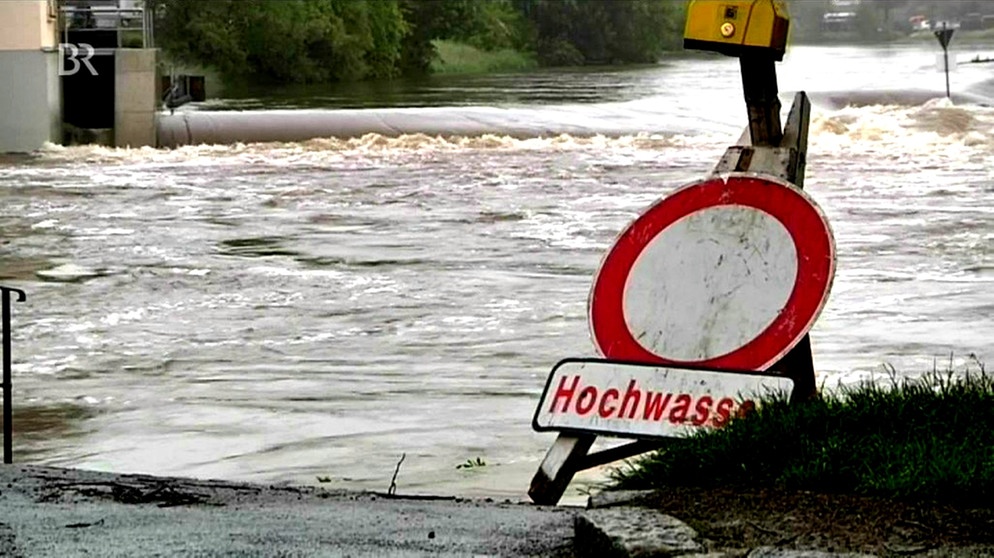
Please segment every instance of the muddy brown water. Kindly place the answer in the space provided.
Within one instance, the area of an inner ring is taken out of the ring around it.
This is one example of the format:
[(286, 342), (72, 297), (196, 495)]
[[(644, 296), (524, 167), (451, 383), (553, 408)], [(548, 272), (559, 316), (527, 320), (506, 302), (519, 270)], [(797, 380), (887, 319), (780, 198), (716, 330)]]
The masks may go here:
[[(15, 449), (21, 461), (104, 470), (311, 484), (320, 476), (332, 486), (386, 490), (401, 454), (407, 454), (397, 479), (400, 491), (521, 497), (552, 436), (531, 432), (530, 420), (546, 375), (560, 357), (595, 355), (586, 324), (586, 301), (593, 273), (616, 234), (645, 207), (674, 188), (703, 177), (745, 124), (735, 61), (695, 56), (632, 69), (435, 80), (420, 100), (415, 85), (389, 99), (294, 92), (215, 100), (202, 109), (428, 106), (457, 114), (467, 104), (605, 119), (642, 131), (615, 137), (560, 135), (539, 138), (384, 136), (278, 144), (185, 147), (172, 150), (50, 147), (32, 156), (0, 159), (0, 281), (29, 291), (29, 302), (14, 306)], [(811, 334), (819, 377), (827, 385), (885, 373), (887, 365), (907, 374), (948, 367), (973, 370), (994, 355), (994, 109), (899, 93), (944, 88), (931, 44), (890, 49), (796, 47), (779, 69), (784, 96), (804, 87), (815, 100), (806, 188), (828, 214), (838, 243), (838, 271), (830, 301)], [(992, 93), (990, 67), (963, 64), (952, 78), (956, 91), (974, 98)], [(872, 91), (887, 89), (886, 105), (875, 105)], [(961, 56), (987, 55), (994, 49), (977, 47)]]

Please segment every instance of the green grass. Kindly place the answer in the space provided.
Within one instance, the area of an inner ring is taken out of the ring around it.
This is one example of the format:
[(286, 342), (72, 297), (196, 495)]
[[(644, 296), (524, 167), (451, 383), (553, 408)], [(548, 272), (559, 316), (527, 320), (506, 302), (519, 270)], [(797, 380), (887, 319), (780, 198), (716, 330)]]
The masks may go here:
[(484, 51), (469, 45), (452, 41), (441, 40), (433, 42), (439, 55), (432, 63), (431, 67), (432, 73), (449, 74), (494, 73), (520, 71), (534, 69), (538, 65), (534, 57), (516, 50), (506, 49), (494, 51)]
[(986, 375), (981, 364), (980, 373), (958, 376), (934, 372), (915, 380), (898, 380), (893, 376), (888, 386), (864, 383), (803, 404), (790, 405), (782, 395), (765, 401), (757, 411), (718, 430), (704, 431), (613, 471), (612, 484), (617, 488), (661, 488), (674, 485), (738, 487), (771, 487), (989, 505), (994, 493), (994, 379)]

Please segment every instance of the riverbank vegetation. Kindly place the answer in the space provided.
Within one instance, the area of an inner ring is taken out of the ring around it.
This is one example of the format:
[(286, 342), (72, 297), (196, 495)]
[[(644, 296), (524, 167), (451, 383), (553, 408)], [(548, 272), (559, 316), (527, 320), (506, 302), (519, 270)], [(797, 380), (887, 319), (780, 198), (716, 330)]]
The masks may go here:
[(680, 47), (686, 2), (682, 0), (213, 0), (149, 0), (155, 12), (157, 41), (169, 59), (179, 63), (213, 68), (227, 79), (260, 83), (314, 83), (376, 79), (438, 71), (488, 71), (545, 66), (655, 62), (665, 50)]
[(430, 68), (431, 73), (442, 74), (464, 74), (499, 73), (531, 70), (539, 66), (535, 57), (523, 52), (513, 49), (483, 50), (468, 44), (445, 40), (433, 41), (437, 56), (432, 60)]
[(959, 377), (952, 374), (931, 373), (917, 380), (892, 380), (887, 386), (865, 383), (801, 404), (789, 404), (783, 396), (768, 399), (758, 410), (719, 429), (700, 433), (615, 471), (614, 482), (619, 488), (660, 488), (678, 486), (755, 489), (760, 488), (799, 490), (989, 505), (994, 490), (994, 379), (984, 374), (982, 365), (979, 372)]

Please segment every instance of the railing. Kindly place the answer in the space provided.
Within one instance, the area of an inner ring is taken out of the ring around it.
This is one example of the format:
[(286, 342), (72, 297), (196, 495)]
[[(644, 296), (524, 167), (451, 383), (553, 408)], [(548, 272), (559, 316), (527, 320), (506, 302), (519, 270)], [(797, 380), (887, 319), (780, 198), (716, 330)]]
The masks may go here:
[(12, 388), (11, 371), (12, 365), (11, 352), (10, 313), (10, 294), (17, 294), (17, 301), (22, 302), (26, 300), (26, 294), (22, 290), (0, 286), (0, 295), (2, 307), (2, 321), (0, 325), (2, 329), (2, 342), (3, 360), (2, 369), (3, 409), (3, 426), (4, 464), (12, 464)]
[(62, 32), (64, 37), (64, 42), (69, 43), (69, 32), (114, 32), (116, 36), (116, 48), (126, 47), (124, 37), (130, 34), (135, 36), (140, 32), (141, 48), (154, 48), (154, 38), (153, 13), (141, 6), (129, 7), (121, 5), (121, 0), (115, 5), (103, 5), (65, 4), (60, 7)]

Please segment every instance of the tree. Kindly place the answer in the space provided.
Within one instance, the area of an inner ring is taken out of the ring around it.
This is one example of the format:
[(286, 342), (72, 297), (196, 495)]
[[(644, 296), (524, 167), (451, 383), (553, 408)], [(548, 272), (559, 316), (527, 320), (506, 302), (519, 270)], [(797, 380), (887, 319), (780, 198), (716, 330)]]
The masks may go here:
[(213, 67), (228, 79), (248, 79), (278, 82), (320, 82), (389, 77), (398, 73), (402, 42), (407, 29), (397, 0), (154, 0), (157, 32), (161, 44), (171, 57), (181, 62), (201, 64)]
[(686, 2), (669, 0), (521, 0), (518, 5), (535, 25), (537, 40), (537, 51), (540, 61), (548, 65), (591, 63), (654, 62), (666, 49), (679, 46), (685, 16)]

